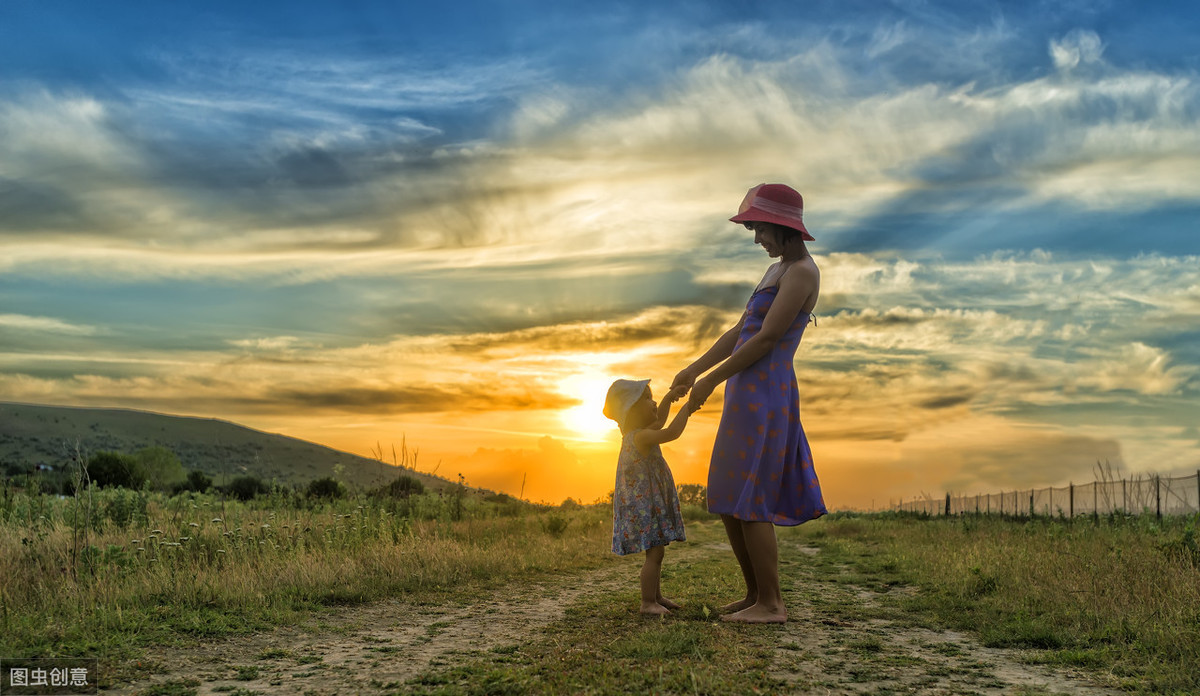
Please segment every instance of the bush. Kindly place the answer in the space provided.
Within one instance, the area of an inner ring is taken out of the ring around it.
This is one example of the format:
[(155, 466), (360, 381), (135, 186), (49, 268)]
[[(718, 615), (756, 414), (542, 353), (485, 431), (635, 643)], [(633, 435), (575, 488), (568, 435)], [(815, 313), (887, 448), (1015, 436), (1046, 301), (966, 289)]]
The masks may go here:
[(705, 485), (697, 484), (677, 484), (677, 490), (679, 499), (681, 506), (685, 506), (694, 505), (705, 509), (707, 505), (707, 493)]
[(245, 475), (234, 479), (225, 487), (225, 491), (229, 494), (243, 501), (251, 500), (258, 495), (270, 493), (270, 489), (265, 482), (255, 476)]
[(131, 490), (117, 489), (104, 496), (104, 515), (119, 528), (126, 528), (131, 522), (147, 520), (147, 500), (141, 492)]
[(213, 482), (211, 478), (203, 472), (196, 470), (188, 472), (186, 479), (183, 483), (177, 484), (174, 488), (175, 492), (192, 491), (199, 493), (207, 492), (212, 486)]
[(560, 537), (566, 530), (569, 525), (569, 520), (558, 514), (551, 514), (542, 520), (543, 531), (554, 537)]
[(164, 491), (173, 489), (186, 479), (184, 469), (177, 455), (169, 449), (159, 446), (143, 448), (134, 455), (151, 486), (155, 489)]
[(425, 487), (419, 479), (408, 475), (401, 475), (396, 479), (380, 490), (382, 494), (393, 497), (406, 498), (412, 495), (419, 495), (424, 493)]
[(320, 479), (316, 479), (310, 482), (307, 487), (306, 492), (307, 497), (312, 498), (325, 498), (334, 499), (343, 497), (345, 492), (344, 488), (341, 483), (331, 477), (325, 477)]
[(100, 487), (120, 487), (132, 489), (138, 489), (146, 482), (147, 478), (145, 472), (136, 458), (121, 453), (106, 451), (96, 453), (89, 458), (87, 465), (87, 470), (89, 478)]

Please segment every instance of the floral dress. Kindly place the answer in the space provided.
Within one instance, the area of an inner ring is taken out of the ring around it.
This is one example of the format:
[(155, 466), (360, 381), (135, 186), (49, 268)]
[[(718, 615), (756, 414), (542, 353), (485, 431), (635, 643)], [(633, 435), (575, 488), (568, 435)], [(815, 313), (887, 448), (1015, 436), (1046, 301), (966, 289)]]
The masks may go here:
[(623, 437), (618, 462), (614, 492), (613, 552), (621, 556), (641, 552), (656, 546), (664, 546), (673, 541), (686, 541), (684, 525), (673, 477), (658, 445), (653, 445), (647, 455), (642, 455), (634, 444), (633, 431)]
[[(765, 521), (787, 526), (797, 525), (825, 514), (826, 510), (807, 440), (800, 422), (799, 394), (793, 363), (794, 356), (810, 318), (810, 313), (801, 312), (770, 353), (726, 381), (722, 417), (713, 450), (707, 488), (709, 511), (748, 521)], [(737, 348), (760, 331), (766, 315), (777, 293), (776, 285), (755, 292), (748, 301), (746, 318), (737, 343)]]

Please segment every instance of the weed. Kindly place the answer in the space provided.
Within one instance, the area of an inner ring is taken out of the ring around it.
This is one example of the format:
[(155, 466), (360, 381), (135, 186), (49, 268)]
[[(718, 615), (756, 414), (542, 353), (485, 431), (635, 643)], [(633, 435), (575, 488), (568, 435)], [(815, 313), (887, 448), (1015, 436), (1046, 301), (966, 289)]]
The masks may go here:
[(201, 686), (199, 681), (194, 679), (185, 679), (183, 680), (172, 680), (151, 686), (138, 692), (138, 696), (194, 696), (197, 692), (197, 687)]

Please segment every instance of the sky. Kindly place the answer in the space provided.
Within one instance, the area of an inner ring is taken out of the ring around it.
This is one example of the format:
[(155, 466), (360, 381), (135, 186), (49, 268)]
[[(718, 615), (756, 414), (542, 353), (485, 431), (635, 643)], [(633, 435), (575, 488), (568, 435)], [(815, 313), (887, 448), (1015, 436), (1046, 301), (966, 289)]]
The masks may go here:
[[(823, 294), (796, 358), (804, 424), (830, 508), (872, 509), (921, 495), (972, 494), (1091, 481), (1100, 462), (1127, 476), (1190, 474), (1200, 468), (1200, 39), (1200, 9), (1187, 2), (578, 2), (115, 3), (0, 1), (0, 400), (215, 417), (364, 454), (404, 443), (418, 452), (417, 469), (533, 500), (600, 500), (612, 487), (620, 434), (599, 412), (612, 378), (649, 378), (659, 393), (737, 319), (770, 261), (743, 227), (728, 222), (749, 186), (782, 181), (802, 192)], [(664, 451), (678, 483), (704, 483), (721, 401), (718, 393)]]

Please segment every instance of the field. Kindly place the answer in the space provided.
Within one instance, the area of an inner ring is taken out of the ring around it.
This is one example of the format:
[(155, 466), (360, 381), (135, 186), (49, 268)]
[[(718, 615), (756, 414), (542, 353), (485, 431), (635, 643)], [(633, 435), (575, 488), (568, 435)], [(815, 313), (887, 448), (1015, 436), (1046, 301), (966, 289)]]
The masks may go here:
[(750, 627), (721, 623), (714, 607), (736, 598), (740, 577), (719, 525), (700, 510), (688, 509), (689, 542), (671, 545), (664, 569), (664, 591), (686, 607), (664, 621), (642, 620), (636, 613), (638, 557), (619, 558), (609, 553), (610, 511), (601, 506), (542, 507), (433, 492), (401, 498), (356, 497), (324, 502), (281, 493), (242, 503), (209, 495), (90, 490), (74, 498), (31, 495), (7, 486), (0, 493), (0, 656), (99, 656), (105, 693), (380, 693), (668, 693), (1001, 694), (1200, 693), (1200, 556), (1194, 519), (1011, 520), (980, 517), (934, 519), (900, 515), (837, 515), (779, 532), (783, 578), (791, 620), (784, 626)]

